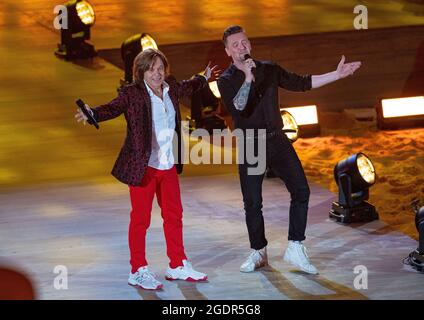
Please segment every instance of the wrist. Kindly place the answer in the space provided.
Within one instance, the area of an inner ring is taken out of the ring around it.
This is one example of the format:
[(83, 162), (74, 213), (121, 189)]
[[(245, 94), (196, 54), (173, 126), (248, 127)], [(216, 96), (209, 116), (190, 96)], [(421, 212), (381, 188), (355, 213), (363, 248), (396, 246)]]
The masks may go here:
[(251, 74), (246, 74), (245, 78), (245, 82), (250, 83), (253, 81), (253, 75)]
[(336, 69), (334, 72), (333, 70), (333, 75), (334, 81), (340, 80), (341, 78), (338, 71)]

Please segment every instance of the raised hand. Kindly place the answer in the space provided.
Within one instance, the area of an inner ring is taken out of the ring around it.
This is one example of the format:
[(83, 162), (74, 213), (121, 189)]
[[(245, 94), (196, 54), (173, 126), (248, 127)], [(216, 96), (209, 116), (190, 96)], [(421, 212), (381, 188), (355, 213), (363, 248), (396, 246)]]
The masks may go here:
[(208, 81), (212, 81), (216, 80), (221, 72), (221, 70), (214, 70), (219, 66), (215, 65), (212, 68), (211, 66), (211, 62), (210, 60), (204, 71), (203, 72), (204, 76), (206, 77)]
[(339, 79), (341, 79), (351, 75), (361, 66), (361, 62), (359, 61), (357, 61), (349, 63), (345, 63), (345, 56), (343, 55), (338, 65), (336, 72), (338, 76)]

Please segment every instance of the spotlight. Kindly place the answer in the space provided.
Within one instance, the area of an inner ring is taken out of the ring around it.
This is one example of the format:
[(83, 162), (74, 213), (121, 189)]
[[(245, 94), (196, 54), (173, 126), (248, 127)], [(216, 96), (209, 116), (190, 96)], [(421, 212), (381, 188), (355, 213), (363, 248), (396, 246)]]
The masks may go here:
[(121, 82), (121, 84), (127, 84), (132, 82), (133, 78), (132, 69), (134, 60), (137, 55), (144, 50), (150, 48), (159, 49), (154, 39), (147, 33), (142, 34), (137, 34), (132, 36), (128, 38), (122, 43), (121, 48), (121, 56), (124, 63), (124, 67), (125, 73), (124, 78)]
[(214, 96), (218, 99), (222, 98), (221, 97), (221, 95), (217, 85), (217, 81), (211, 81), (213, 82), (209, 82), (209, 87)]
[(418, 252), (422, 255), (424, 255), (424, 206), (422, 206), (416, 210), (415, 223), (417, 230), (419, 234), (419, 243)]
[(377, 108), (377, 124), (379, 129), (400, 129), (409, 127), (424, 126), (424, 96), (417, 96), (415, 97), (411, 97), (391, 99), (382, 99)]
[(283, 123), (283, 133), (285, 133), (288, 139), (293, 143), (298, 139), (299, 135), (299, 128), (297, 123), (295, 119), (291, 114), (291, 113), (286, 110), (281, 110), (281, 115)]
[(320, 127), (318, 119), (317, 106), (315, 105), (310, 105), (308, 106), (304, 106), (284, 108), (280, 108), (280, 112), (284, 110), (289, 112), (293, 116), (297, 123), (299, 127), (299, 131), (300, 137), (311, 137), (316, 136), (320, 134)]
[(221, 96), (215, 80), (207, 86), (205, 86), (201, 89), (194, 92), (191, 97), (191, 109), (190, 116), (185, 117), (189, 122), (189, 130), (192, 131), (197, 128), (204, 128), (211, 134), (213, 133), (213, 129), (218, 129), (222, 130), (227, 128), (225, 120), (219, 115), (221, 104)]
[(58, 48), (55, 52), (56, 55), (67, 60), (88, 58), (98, 55), (93, 45), (85, 40), (90, 40), (90, 29), (94, 24), (95, 20), (95, 16), (93, 8), (87, 1), (81, 0), (73, 0), (64, 4), (67, 10), (67, 21), (68, 23), (67, 28), (61, 28), (61, 42), (58, 46)]
[(419, 200), (415, 200), (412, 202), (412, 206), (415, 213), (415, 223), (417, 230), (419, 234), (419, 243), (418, 248), (410, 253), (408, 257), (403, 262), (410, 265), (418, 271), (424, 272), (424, 206), (419, 207)]
[(329, 213), (330, 218), (336, 219), (336, 221), (344, 223), (370, 221), (378, 219), (378, 214), (375, 209), (375, 207), (366, 201), (369, 197), (369, 187), (375, 183), (376, 175), (374, 167), (370, 159), (364, 153), (358, 153), (352, 155), (345, 159), (338, 162), (334, 169), (334, 177), (339, 189), (339, 193), (338, 202), (333, 202), (332, 207)]

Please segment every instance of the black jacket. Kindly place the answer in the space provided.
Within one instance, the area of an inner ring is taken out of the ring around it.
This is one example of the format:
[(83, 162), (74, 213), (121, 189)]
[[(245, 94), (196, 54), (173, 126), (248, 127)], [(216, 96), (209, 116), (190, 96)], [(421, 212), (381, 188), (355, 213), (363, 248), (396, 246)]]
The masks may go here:
[(234, 122), (235, 128), (248, 129), (265, 129), (274, 131), (283, 127), (283, 124), (280, 113), (278, 99), (278, 87), (293, 91), (306, 91), (312, 89), (312, 84), (311, 75), (300, 75), (287, 71), (274, 62), (254, 60), (256, 65), (255, 82), (252, 83), (247, 104), (243, 111), (239, 111), (234, 107), (233, 100), (239, 90), (245, 79), (244, 73), (233, 64), (222, 73), (218, 80), (218, 86), (224, 105), (233, 118)]

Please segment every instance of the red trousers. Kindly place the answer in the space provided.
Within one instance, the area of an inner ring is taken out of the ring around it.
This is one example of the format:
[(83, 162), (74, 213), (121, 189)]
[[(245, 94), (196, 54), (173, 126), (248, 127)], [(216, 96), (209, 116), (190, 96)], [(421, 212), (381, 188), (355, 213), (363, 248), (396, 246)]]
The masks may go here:
[(132, 273), (135, 273), (139, 267), (148, 265), (145, 255), (145, 244), (146, 232), (150, 225), (152, 205), (154, 196), (156, 193), (158, 203), (161, 209), (161, 213), (163, 220), (163, 226), (167, 249), (167, 254), (170, 260), (170, 267), (175, 268), (182, 265), (182, 260), (187, 259), (185, 255), (183, 243), (182, 218), (182, 208), (178, 178), (175, 166), (168, 170), (159, 170), (148, 166), (140, 186), (129, 186), (132, 209), (130, 218), (129, 235), (130, 262), (132, 269)]

